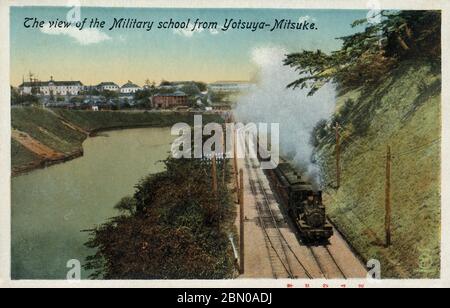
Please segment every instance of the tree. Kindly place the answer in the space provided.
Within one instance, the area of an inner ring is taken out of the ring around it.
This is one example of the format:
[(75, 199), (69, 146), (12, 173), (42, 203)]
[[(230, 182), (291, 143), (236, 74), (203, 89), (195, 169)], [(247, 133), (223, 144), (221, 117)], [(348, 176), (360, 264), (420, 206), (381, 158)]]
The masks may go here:
[(156, 94), (156, 90), (154, 89), (143, 89), (145, 90), (140, 90), (135, 93), (134, 95), (134, 99), (138, 101), (146, 100), (155, 94)]
[(172, 85), (171, 82), (164, 80), (162, 80), (160, 84), (160, 86), (171, 86)]
[(215, 92), (213, 91), (209, 93), (209, 99), (214, 103), (221, 103), (226, 102), (229, 100), (229, 96), (227, 93), (221, 92)]
[(101, 94), (99, 90), (95, 88), (92, 88), (86, 91), (81, 92), (80, 94), (83, 95), (90, 95), (97, 96)]
[(82, 97), (72, 97), (70, 100), (70, 102), (75, 104), (79, 103), (83, 103), (83, 101), (84, 101)]
[(436, 11), (406, 11), (396, 12), (382, 11), (380, 14), (381, 22), (376, 24), (369, 23), (367, 19), (358, 20), (353, 23), (352, 27), (366, 25), (365, 30), (352, 35), (340, 38), (344, 43), (340, 50), (327, 54), (320, 50), (314, 51), (306, 51), (288, 55), (284, 64), (290, 66), (298, 71), (300, 78), (287, 86), (291, 88), (310, 88), (309, 95), (312, 95), (324, 85), (331, 81), (336, 81), (342, 90), (346, 90), (369, 84), (380, 82), (392, 68), (402, 61), (412, 58), (419, 58), (431, 61), (441, 61), (441, 30), (441, 13)]
[(101, 95), (107, 100), (118, 98), (119, 94), (118, 93), (114, 91), (104, 90), (105, 91), (101, 92)]
[(202, 92), (206, 92), (208, 90), (207, 85), (206, 83), (202, 82), (194, 82), (198, 89)]
[(190, 97), (194, 97), (201, 94), (201, 92), (199, 88), (194, 84), (185, 84), (181, 89), (182, 93), (183, 92)]
[(116, 209), (123, 214), (135, 215), (137, 210), (137, 207), (136, 202), (134, 198), (127, 196), (129, 197), (125, 197), (115, 206), (115, 210)]
[(32, 94), (21, 94), (18, 89), (15, 88), (11, 86), (10, 88), (11, 94), (11, 105), (30, 104), (35, 104), (39, 102), (39, 100), (37, 96)]
[(11, 105), (16, 105), (20, 103), (21, 102), (20, 95), (19, 91), (12, 86), (10, 86), (11, 96)]
[(146, 79), (144, 84), (148, 89), (151, 85), (151, 83), (150, 79)]
[(154, 81), (150, 81), (150, 79), (146, 79), (145, 83), (145, 87), (148, 89), (155, 89), (156, 87), (156, 83)]

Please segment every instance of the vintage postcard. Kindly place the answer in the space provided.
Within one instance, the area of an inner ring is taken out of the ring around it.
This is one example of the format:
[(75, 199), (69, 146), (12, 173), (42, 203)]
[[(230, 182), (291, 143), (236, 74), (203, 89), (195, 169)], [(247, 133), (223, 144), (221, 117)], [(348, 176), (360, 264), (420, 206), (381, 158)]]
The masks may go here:
[[(447, 197), (446, 149), (448, 82), (449, 5), (444, 1), (247, 1), (245, 5), (236, 1), (181, 1), (169, 4), (161, 1), (1, 1), (1, 142), (2, 164), (1, 270), (0, 287), (45, 286), (257, 287), (298, 288), (441, 287), (448, 286), (448, 214), (443, 206)], [(226, 302), (271, 302), (271, 294), (229, 294)], [(190, 302), (189, 294), (182, 295), (178, 302)]]

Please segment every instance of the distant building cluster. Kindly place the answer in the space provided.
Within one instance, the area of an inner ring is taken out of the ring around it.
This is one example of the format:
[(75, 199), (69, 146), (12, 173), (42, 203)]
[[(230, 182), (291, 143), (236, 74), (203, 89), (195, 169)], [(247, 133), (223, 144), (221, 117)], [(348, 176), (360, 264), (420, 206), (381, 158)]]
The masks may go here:
[(218, 82), (212, 83), (208, 85), (208, 89), (215, 92), (230, 93), (242, 92), (250, 90), (252, 88), (253, 84), (245, 81), (220, 81)]
[(47, 96), (54, 95), (66, 96), (69, 95), (78, 95), (84, 89), (84, 85), (79, 81), (55, 81), (52, 79), (46, 82), (36, 81), (26, 82), (22, 83), (19, 87), (20, 93), (28, 95), (30, 94), (43, 95)]
[(95, 89), (101, 92), (108, 91), (124, 94), (133, 94), (144, 89), (130, 81), (120, 87), (115, 82), (103, 82), (96, 86), (86, 86), (80, 81), (56, 81), (52, 78), (48, 81), (43, 82), (34, 80), (27, 82), (23, 82), (19, 87), (20, 93), (28, 95), (31, 94), (47, 96), (69, 96), (67, 95), (76, 96), (82, 94), (82, 92)]
[[(76, 100), (77, 107), (82, 109), (87, 108), (94, 110), (110, 109), (117, 104), (125, 104), (133, 106), (135, 102), (135, 94), (144, 90), (151, 90), (152, 94), (148, 99), (148, 106), (154, 109), (182, 109), (192, 107), (210, 110), (212, 105), (210, 98), (212, 93), (218, 93), (231, 94), (249, 90), (252, 86), (250, 82), (231, 81), (215, 82), (208, 85), (191, 81), (162, 82), (159, 86), (151, 85), (147, 85), (142, 87), (130, 81), (121, 86), (111, 81), (106, 81), (93, 86), (86, 86), (80, 81), (60, 81), (54, 80), (52, 76), (49, 81), (40, 81), (32, 78), (32, 74), (30, 74), (30, 81), (22, 83), (18, 88), (18, 92), (22, 95), (32, 95), (39, 97), (39, 101), (50, 107), (62, 107), (71, 108)], [(115, 97), (105, 93), (110, 92), (116, 93)]]
[(179, 107), (187, 106), (188, 102), (188, 99), (187, 94), (181, 91), (176, 91), (175, 93), (167, 94), (157, 94), (153, 96), (152, 96), (151, 100), (152, 104), (152, 107), (156, 109), (171, 109)]

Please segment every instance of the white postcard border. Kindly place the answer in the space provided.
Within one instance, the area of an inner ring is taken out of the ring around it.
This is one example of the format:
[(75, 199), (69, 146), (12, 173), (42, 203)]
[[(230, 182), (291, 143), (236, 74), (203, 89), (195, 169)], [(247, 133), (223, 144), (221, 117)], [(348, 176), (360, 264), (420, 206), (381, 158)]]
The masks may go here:
[[(8, 0), (0, 3), (0, 143), (0, 194), (1, 198), (0, 215), (0, 287), (110, 287), (114, 288), (123, 287), (202, 287), (215, 288), (219, 287), (232, 288), (264, 287), (285, 288), (289, 282), (300, 288), (308, 282), (314, 287), (321, 287), (324, 283), (336, 288), (344, 283), (350, 286), (358, 286), (361, 282), (367, 287), (446, 287), (450, 286), (450, 210), (444, 206), (450, 204), (450, 141), (450, 107), (448, 103), (450, 98), (450, 77), (449, 73), (450, 63), (450, 2), (443, 0), (378, 0), (383, 9), (427, 9), (442, 10), (443, 25), (442, 30), (442, 147), (442, 187), (442, 197), (441, 206), (442, 212), (441, 279), (433, 280), (350, 280), (344, 281), (334, 280), (274, 280), (258, 279), (250, 280), (246, 279), (214, 281), (190, 280), (168, 281), (82, 281), (78, 282), (68, 281), (10, 281), (11, 250), (10, 239), (11, 226), (10, 193), (11, 167), (10, 139), (11, 133), (10, 100), (9, 6), (72, 6), (75, 1), (53, 0)], [(196, 8), (261, 8), (324, 9), (368, 9), (366, 0), (277, 0), (249, 0), (243, 1), (227, 0), (195, 0), (183, 0), (173, 1), (155, 0), (151, 1), (127, 0), (104, 1), (98, 0), (80, 0), (81, 6), (110, 7), (161, 7)]]

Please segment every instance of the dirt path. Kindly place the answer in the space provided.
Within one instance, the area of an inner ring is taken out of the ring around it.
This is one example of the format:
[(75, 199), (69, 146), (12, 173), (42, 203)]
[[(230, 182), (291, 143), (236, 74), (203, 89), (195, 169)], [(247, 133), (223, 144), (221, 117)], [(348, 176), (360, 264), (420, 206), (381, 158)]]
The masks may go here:
[(12, 130), (12, 138), (18, 142), (30, 151), (34, 153), (43, 159), (54, 160), (63, 159), (65, 156), (65, 154), (54, 150), (34, 139), (29, 135), (25, 133), (18, 130)]

